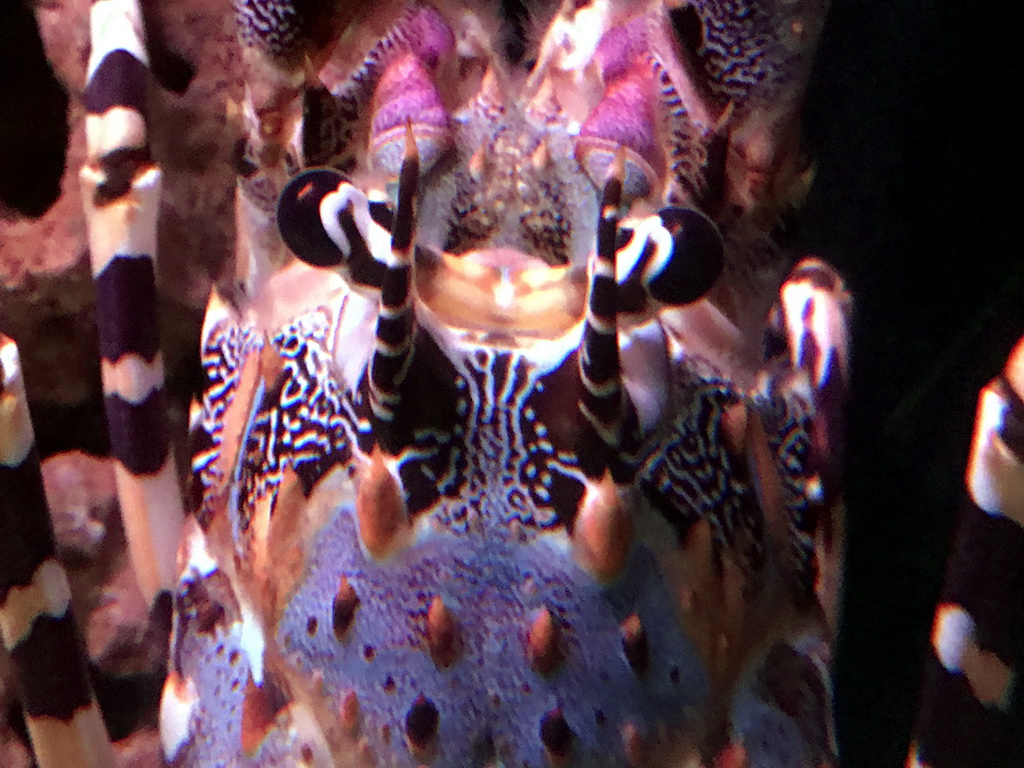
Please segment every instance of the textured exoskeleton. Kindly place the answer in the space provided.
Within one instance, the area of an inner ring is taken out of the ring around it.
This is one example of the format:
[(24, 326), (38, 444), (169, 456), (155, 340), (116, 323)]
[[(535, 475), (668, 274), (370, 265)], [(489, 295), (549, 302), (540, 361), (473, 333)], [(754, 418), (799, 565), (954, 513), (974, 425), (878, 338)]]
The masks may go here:
[(818, 766), (835, 760), (827, 679), (828, 631), (815, 591), (817, 520), (833, 506), (845, 372), (845, 291), (825, 264), (805, 260), (778, 292), (791, 258), (772, 239), (771, 228), (805, 183), (795, 128), (800, 95), (824, 9), (820, 3), (567, 3), (555, 11), (528, 66), (502, 57), (500, 20), (483, 9), (451, 3), (383, 3), (374, 8), (245, 0), (238, 7), (247, 66), (248, 167), (240, 183), (240, 282), (211, 299), (202, 342), (208, 389), (194, 415), (193, 519), (186, 526), (161, 724), (166, 757), (173, 765), (369, 764), (395, 766), (681, 765), (718, 758), (758, 766)]
[[(148, 79), (183, 91), (159, 36), (136, 0), (93, 0), (85, 106), (88, 155), (81, 176), (95, 279), (105, 396), (122, 513), (138, 585), (158, 611), (173, 602), (171, 651), (160, 713), (163, 756), (171, 766), (669, 766), (809, 768), (838, 765), (828, 673), (838, 579), (849, 297), (829, 266), (786, 249), (787, 225), (809, 179), (797, 132), (803, 85), (825, 10), (824, 0), (601, 0), (531, 4), (435, 0), (235, 0), (245, 85), (238, 170), (236, 271), (211, 297), (201, 344), (206, 390), (192, 412), (193, 474), (184, 525), (164, 407), (163, 367), (156, 334), (154, 268), (162, 172), (150, 153), (146, 114)], [(1024, 422), (1024, 345), (981, 395), (961, 526), (932, 637), (932, 657), (908, 766), (1020, 765)], [(0, 335), (0, 631), (40, 768), (111, 767), (115, 760), (80, 652), (68, 577), (56, 556), (14, 342)]]

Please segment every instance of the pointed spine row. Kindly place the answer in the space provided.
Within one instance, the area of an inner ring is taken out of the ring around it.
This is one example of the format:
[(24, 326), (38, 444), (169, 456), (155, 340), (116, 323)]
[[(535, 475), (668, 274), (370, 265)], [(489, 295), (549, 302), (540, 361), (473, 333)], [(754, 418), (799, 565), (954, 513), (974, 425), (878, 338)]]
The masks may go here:
[[(570, 640), (571, 626), (543, 604), (526, 613), (521, 660), (535, 674), (552, 682), (572, 670), (577, 644)], [(457, 675), (465, 672), (466, 664), (475, 665), (473, 649), (467, 646), (463, 623), (440, 593), (430, 596), (423, 629), (421, 650), (430, 656), (437, 670), (447, 670)], [(437, 756), (438, 740), (442, 738), (441, 721), (453, 715), (459, 719), (460, 713), (445, 709), (443, 701), (436, 703), (420, 690), (405, 711), (404, 728), (405, 741), (410, 753), (419, 760), (427, 762)], [(565, 713), (557, 706), (539, 718), (536, 731), (551, 766), (573, 764), (577, 734)], [(649, 674), (654, 652), (639, 613), (632, 613), (619, 623), (622, 660), (640, 680)], [(333, 602), (333, 632), (335, 640), (342, 645), (353, 642), (352, 628), (360, 621), (362, 599), (346, 576), (342, 575)], [(351, 689), (340, 692), (336, 706), (337, 722), (342, 732), (351, 743), (365, 746), (367, 726), (360, 693)], [(648, 734), (632, 720), (621, 724), (622, 749), (630, 766), (647, 765), (644, 761), (652, 744)], [(252, 731), (261, 738), (278, 709), (267, 709), (257, 697), (259, 693), (251, 679), (246, 704), (252, 711)], [(362, 648), (363, 658), (371, 662), (374, 652), (370, 645)], [(393, 681), (385, 684), (387, 693), (394, 693)], [(597, 714), (600, 725), (604, 725), (604, 714)]]
[(983, 389), (979, 398), (972, 450), (965, 478), (970, 500), (964, 506), (932, 632), (932, 651), (908, 766), (1024, 765), (1024, 739), (1020, 727), (1024, 713), (1024, 685), (1020, 682), (1024, 664), (1024, 497), (1024, 337), (1017, 344), (1004, 371)]
[(148, 78), (141, 14), (135, 0), (96, 0), (91, 9), (92, 48), (86, 90), (88, 160), (81, 172), (93, 274), (97, 290), (97, 315), (107, 418), (116, 468), (118, 495), (134, 566), (145, 597), (152, 602), (157, 593), (173, 586), (177, 542), (184, 513), (166, 420), (163, 361), (159, 350), (154, 265), (161, 172), (151, 161), (143, 114)]
[(67, 574), (55, 555), (55, 543), (15, 343), (0, 335), (0, 634), (22, 694), (26, 722), (40, 768), (61, 768), (74, 765), (89, 768), (105, 768), (114, 764), (113, 752), (88, 677), (70, 601), (71, 597)]

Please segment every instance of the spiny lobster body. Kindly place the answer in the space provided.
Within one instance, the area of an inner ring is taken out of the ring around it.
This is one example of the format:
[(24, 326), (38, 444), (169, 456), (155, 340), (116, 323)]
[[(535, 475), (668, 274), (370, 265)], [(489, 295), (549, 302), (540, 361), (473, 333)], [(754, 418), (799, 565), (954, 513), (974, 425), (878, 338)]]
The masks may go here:
[[(150, 334), (101, 320), (108, 404), (133, 557), (146, 593), (173, 592), (171, 649), (160, 714), (163, 757), (173, 766), (653, 766), (817, 767), (837, 764), (828, 678), (833, 607), (819, 590), (837, 577), (832, 526), (839, 518), (849, 299), (838, 275), (815, 258), (793, 264), (779, 225), (802, 195), (809, 174), (799, 151), (799, 102), (826, 7), (821, 0), (562, 3), (527, 63), (505, 57), (507, 34), (496, 12), (452, 2), (384, 2), (369, 10), (327, 0), (237, 0), (247, 135), (239, 157), (237, 278), (211, 296), (201, 342), (206, 388), (192, 415), (193, 480), (176, 564), (166, 529), (177, 527), (173, 461), (155, 420), (163, 370)], [(85, 169), (97, 281), (110, 306), (151, 286), (159, 171), (150, 164), (142, 112), (145, 53), (138, 10), (131, 0), (97, 1), (89, 91), (92, 163)], [(34, 561), (0, 584), (7, 646), (30, 649), (37, 617), (68, 609), (32, 596), (66, 592), (46, 547), (34, 548)], [(41, 704), (28, 714), (33, 737), (45, 745), (47, 716), (95, 734), (97, 717), (46, 713)], [(10, 467), (31, 459), (31, 433), (16, 432), (0, 461)], [(96, 765), (109, 763), (108, 751), (87, 745)]]
[[(756, 764), (818, 764), (832, 759), (823, 628), (815, 611), (813, 537), (823, 481), (808, 464), (815, 391), (840, 385), (845, 352), (826, 334), (814, 353), (781, 357), (755, 392), (750, 364), (723, 371), (690, 349), (669, 321), (708, 290), (726, 261), (731, 275), (753, 276), (748, 250), (773, 247), (758, 218), (778, 202), (777, 176), (730, 198), (741, 142), (713, 168), (719, 104), (702, 94), (687, 66), (723, 71), (711, 41), (701, 62), (685, 62), (668, 16), (658, 7), (564, 9), (557, 14), (529, 76), (505, 69), (478, 35), (487, 18), (414, 3), (402, 8), (360, 65), (331, 85), (332, 131), (304, 122), (296, 158), (284, 77), (297, 60), (290, 47), (255, 23), (264, 4), (241, 6), (250, 59), (273, 65), (265, 91), (250, 80), (253, 166), (240, 191), (256, 210), (279, 169), (315, 156), (347, 169), (303, 174), (283, 188), (275, 222), (289, 248), (318, 270), (296, 264), (267, 279), (259, 264), (246, 277), (247, 303), (215, 298), (204, 333), (204, 361), (211, 386), (197, 414), (198, 523), (187, 535), (162, 721), (168, 759), (188, 765), (369, 761), (385, 765), (676, 765), (735, 740)], [(779, 81), (762, 86), (743, 65), (728, 80), (736, 122), (765, 156), (794, 177), (789, 130), (780, 130)], [(810, 263), (792, 278), (803, 316), (787, 318), (799, 344), (805, 319), (844, 310), (843, 288), (822, 265)], [(795, 686), (806, 712), (794, 717), (779, 708), (780, 687)], [(770, 305), (738, 279), (725, 280), (741, 301)], [(806, 71), (807, 46), (800, 68), (780, 57), (792, 89)], [(337, 74), (309, 38), (307, 53), (324, 72)], [(785, 666), (785, 683), (758, 668)], [(725, 242), (700, 205), (718, 215)], [(738, 63), (753, 37), (736, 40)], [(789, 30), (818, 25), (820, 11)]]

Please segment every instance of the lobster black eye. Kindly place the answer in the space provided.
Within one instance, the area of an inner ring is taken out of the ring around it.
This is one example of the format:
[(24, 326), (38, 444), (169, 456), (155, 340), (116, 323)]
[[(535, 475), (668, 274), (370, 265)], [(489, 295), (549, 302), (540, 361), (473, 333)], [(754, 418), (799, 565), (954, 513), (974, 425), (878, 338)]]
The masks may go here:
[(671, 236), (671, 251), (667, 253), (655, 253), (644, 270), (643, 280), (649, 294), (658, 302), (669, 305), (684, 305), (697, 300), (706, 293), (717, 279), (723, 267), (724, 251), (723, 239), (717, 227), (706, 215), (694, 209), (671, 207), (660, 210), (659, 215), (663, 227)]
[(325, 229), (320, 210), (321, 204), (326, 196), (336, 191), (345, 180), (344, 176), (336, 170), (327, 168), (318, 168), (305, 171), (297, 175), (286, 184), (278, 200), (276, 219), (283, 242), (303, 261), (316, 267), (331, 267), (342, 263), (347, 255), (342, 249), (343, 245), (333, 241)]
[(680, 305), (695, 301), (707, 292), (718, 277), (723, 267), (724, 249), (722, 236), (712, 221), (705, 214), (693, 209), (672, 207), (663, 209), (659, 213), (664, 227), (672, 236), (672, 251), (668, 258), (656, 261), (646, 276), (645, 282), (652, 297), (665, 304)]

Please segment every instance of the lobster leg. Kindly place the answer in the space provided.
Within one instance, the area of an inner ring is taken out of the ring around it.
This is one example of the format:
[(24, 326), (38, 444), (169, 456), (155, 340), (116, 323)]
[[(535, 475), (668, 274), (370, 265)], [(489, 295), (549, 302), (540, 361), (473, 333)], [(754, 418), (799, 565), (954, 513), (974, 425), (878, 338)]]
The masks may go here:
[[(847, 330), (852, 302), (840, 277), (825, 263), (809, 258), (798, 263), (780, 290), (780, 313), (789, 352), (782, 361), (768, 361), (746, 420), (746, 454), (756, 495), (773, 553), (767, 556), (779, 571), (793, 616), (775, 627), (783, 632), (742, 675), (730, 709), (731, 743), (720, 757), (724, 764), (745, 764), (837, 765), (837, 748), (831, 720), (832, 696), (829, 672), (831, 657), (827, 638), (834, 623), (835, 597), (827, 586), (839, 566), (841, 544), (831, 525), (841, 518), (840, 468), (834, 464), (841, 454), (842, 420), (848, 385)], [(794, 459), (806, 452), (806, 463)], [(772, 610), (785, 617), (778, 604)]]
[(915, 737), (907, 763), (908, 768), (978, 765), (1020, 765), (1024, 757), (1024, 739), (1021, 735), (1020, 720), (1024, 705), (1020, 678), (1024, 654), (1024, 504), (1024, 338), (1014, 350), (1002, 375), (996, 377), (980, 394), (972, 451), (966, 478), (970, 499), (962, 516), (940, 604), (937, 609), (932, 634), (933, 653), (929, 665)]
[(93, 273), (97, 289), (97, 312), (107, 419), (114, 454), (118, 495), (132, 559), (142, 592), (149, 601), (174, 584), (176, 552), (183, 516), (177, 469), (171, 451), (166, 416), (163, 363), (159, 349), (154, 266), (161, 172), (151, 159), (143, 114), (148, 72), (141, 17), (136, 0), (96, 0), (90, 11), (92, 47), (86, 90), (88, 160), (81, 173)]
[(60, 768), (73, 765), (94, 768), (114, 766), (113, 753), (88, 676), (70, 603), (70, 590), (67, 574), (55, 555), (55, 545), (16, 347), (12, 340), (0, 335), (0, 636), (9, 654), (22, 693), (27, 726), (40, 768)]

